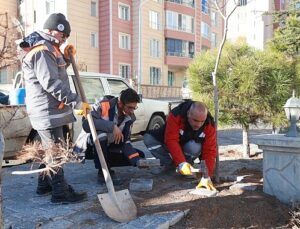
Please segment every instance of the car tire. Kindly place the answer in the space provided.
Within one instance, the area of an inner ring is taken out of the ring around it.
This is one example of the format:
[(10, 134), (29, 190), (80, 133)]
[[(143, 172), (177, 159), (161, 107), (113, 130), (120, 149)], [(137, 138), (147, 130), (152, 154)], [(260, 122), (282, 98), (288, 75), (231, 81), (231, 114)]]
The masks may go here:
[(156, 115), (152, 117), (150, 121), (148, 126), (148, 130), (157, 129), (164, 125), (165, 124), (165, 120), (163, 119), (164, 118), (158, 115)]

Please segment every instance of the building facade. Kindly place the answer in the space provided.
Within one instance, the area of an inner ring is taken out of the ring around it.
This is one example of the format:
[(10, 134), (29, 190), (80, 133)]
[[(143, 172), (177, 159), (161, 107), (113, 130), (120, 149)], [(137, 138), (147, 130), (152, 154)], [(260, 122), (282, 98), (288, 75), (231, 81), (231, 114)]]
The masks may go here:
[[(272, 12), (279, 11), (285, 9), (288, 3), (288, 0), (239, 0), (239, 5), (231, 16), (228, 21), (228, 30), (227, 39), (234, 41), (237, 39), (241, 38), (245, 39), (247, 43), (251, 46), (261, 50), (265, 47), (266, 43), (273, 37), (274, 27), (272, 16), (264, 13), (268, 12)], [(228, 1), (227, 7), (227, 11), (230, 11), (234, 6), (234, 1)]]
[(142, 93), (147, 97), (178, 97), (182, 83), (186, 76), (186, 71), (189, 64), (198, 53), (218, 46), (222, 38), (223, 28), (223, 22), (221, 17), (217, 12), (210, 8), (208, 0), (108, 0), (104, 1), (94, 0), (20, 0), (14, 7), (24, 28), (25, 35), (42, 28), (44, 22), (50, 13), (59, 12), (65, 14), (71, 25), (71, 35), (66, 43), (74, 45), (77, 51), (77, 62), (81, 71), (100, 72), (121, 76), (127, 79)]
[(220, 16), (215, 11), (211, 10), (208, 4), (208, 0), (197, 1), (191, 0), (110, 0), (110, 1), (100, 1), (100, 12), (99, 16), (100, 24), (100, 71), (119, 75), (134, 82), (139, 91), (146, 95), (161, 91), (165, 91), (171, 87), (179, 89), (186, 75), (186, 71), (189, 64), (193, 59), (196, 54), (218, 45), (222, 39), (223, 23)]

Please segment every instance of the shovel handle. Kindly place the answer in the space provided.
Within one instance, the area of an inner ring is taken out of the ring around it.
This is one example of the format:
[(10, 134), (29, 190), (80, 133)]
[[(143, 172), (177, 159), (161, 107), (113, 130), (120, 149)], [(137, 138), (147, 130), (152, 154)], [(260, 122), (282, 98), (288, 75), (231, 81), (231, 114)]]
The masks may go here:
[[(93, 119), (91, 113), (87, 113), (87, 118), (89, 125), (94, 141), (96, 148), (96, 149), (100, 162), (104, 176), (107, 188), (109, 193), (111, 193), (115, 196), (115, 191), (111, 177), (105, 160), (97, 134)], [(80, 80), (79, 73), (73, 55), (70, 55), (71, 64), (74, 71), (76, 84), (77, 84), (79, 92), (79, 94), (83, 102), (88, 102), (86, 98), (84, 90)]]

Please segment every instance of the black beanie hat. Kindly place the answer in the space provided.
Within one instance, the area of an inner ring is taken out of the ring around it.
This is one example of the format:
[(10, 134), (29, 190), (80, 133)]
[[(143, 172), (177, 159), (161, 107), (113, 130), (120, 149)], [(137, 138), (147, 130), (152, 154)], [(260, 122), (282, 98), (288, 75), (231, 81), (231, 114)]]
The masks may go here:
[(59, 13), (52, 13), (45, 22), (43, 28), (44, 29), (49, 29), (58, 31), (63, 33), (67, 35), (68, 37), (70, 34), (71, 30), (69, 22), (67, 21), (65, 16), (63, 14)]

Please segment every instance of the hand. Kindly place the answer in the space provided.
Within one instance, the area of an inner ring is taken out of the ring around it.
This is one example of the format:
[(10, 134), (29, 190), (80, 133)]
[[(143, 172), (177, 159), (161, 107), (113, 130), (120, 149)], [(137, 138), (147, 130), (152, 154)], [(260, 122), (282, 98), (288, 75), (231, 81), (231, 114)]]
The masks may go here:
[(84, 102), (81, 102), (77, 104), (75, 108), (76, 109), (78, 109), (78, 111), (74, 112), (79, 115), (83, 115), (86, 119), (88, 113), (91, 111), (91, 108), (89, 104)]
[(187, 175), (185, 176), (192, 175), (192, 173), (191, 169), (193, 168), (192, 165), (187, 162), (183, 162), (179, 164), (178, 167), (178, 172), (182, 175)]
[(65, 58), (70, 59), (70, 55), (75, 56), (76, 52), (76, 50), (74, 46), (72, 45), (67, 45), (64, 50), (64, 54)]
[(199, 189), (203, 187), (211, 191), (216, 191), (216, 189), (213, 184), (210, 178), (211, 177), (206, 178), (202, 177), (199, 183), (196, 187), (196, 189)]
[(123, 141), (124, 137), (121, 130), (115, 125), (114, 126), (113, 132), (114, 142), (116, 144), (118, 144)]

